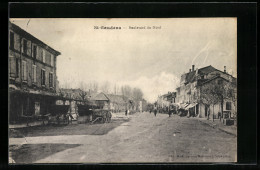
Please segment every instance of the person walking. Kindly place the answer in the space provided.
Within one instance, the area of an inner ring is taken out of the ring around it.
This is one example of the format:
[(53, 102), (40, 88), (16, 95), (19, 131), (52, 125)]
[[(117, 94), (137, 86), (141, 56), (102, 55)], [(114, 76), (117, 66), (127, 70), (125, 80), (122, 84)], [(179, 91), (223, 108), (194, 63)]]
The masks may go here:
[(156, 118), (157, 111), (157, 108), (155, 106), (154, 110), (154, 114)]
[(127, 116), (128, 110), (126, 108), (125, 112), (125, 116)]
[(169, 116), (170, 118), (172, 113), (170, 109), (169, 108), (168, 111)]

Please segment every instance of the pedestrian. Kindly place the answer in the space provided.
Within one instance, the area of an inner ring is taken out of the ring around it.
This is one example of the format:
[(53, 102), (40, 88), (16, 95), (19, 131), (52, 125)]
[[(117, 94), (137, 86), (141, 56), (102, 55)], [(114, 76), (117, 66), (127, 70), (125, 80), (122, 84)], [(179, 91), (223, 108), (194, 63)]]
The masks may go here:
[(157, 113), (157, 108), (155, 106), (154, 112), (155, 118)]
[(170, 118), (172, 113), (171, 110), (168, 111), (169, 116)]
[(127, 116), (127, 114), (128, 110), (126, 108), (125, 112), (125, 116)]

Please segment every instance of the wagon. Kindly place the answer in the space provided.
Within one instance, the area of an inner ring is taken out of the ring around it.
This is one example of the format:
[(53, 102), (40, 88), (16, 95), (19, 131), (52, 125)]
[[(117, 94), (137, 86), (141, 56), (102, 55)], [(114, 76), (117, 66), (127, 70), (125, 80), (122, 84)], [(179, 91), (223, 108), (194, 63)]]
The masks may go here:
[(78, 123), (84, 123), (91, 122), (92, 124), (96, 122), (107, 123), (105, 122), (110, 122), (111, 120), (112, 115), (110, 110), (106, 109), (96, 109), (96, 107), (88, 105), (79, 105), (78, 108), (79, 117), (78, 119)]
[(111, 122), (112, 115), (110, 110), (98, 109), (94, 109), (93, 112), (93, 119), (92, 123), (98, 122), (107, 123)]
[(71, 106), (68, 105), (56, 105), (52, 106), (50, 110), (51, 114), (49, 117), (49, 119), (48, 123), (51, 124), (69, 124), (69, 118), (72, 116), (67, 112), (69, 111), (69, 107)]

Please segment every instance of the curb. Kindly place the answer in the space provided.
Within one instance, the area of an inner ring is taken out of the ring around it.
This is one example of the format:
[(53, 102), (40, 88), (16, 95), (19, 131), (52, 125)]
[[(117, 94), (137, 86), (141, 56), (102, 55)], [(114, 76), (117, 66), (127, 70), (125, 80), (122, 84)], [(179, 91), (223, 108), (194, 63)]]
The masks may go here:
[(215, 129), (217, 129), (228, 134), (236, 137), (237, 135), (231, 132), (225, 130), (219, 127), (217, 127), (213, 125), (198, 119), (201, 123), (205, 124)]

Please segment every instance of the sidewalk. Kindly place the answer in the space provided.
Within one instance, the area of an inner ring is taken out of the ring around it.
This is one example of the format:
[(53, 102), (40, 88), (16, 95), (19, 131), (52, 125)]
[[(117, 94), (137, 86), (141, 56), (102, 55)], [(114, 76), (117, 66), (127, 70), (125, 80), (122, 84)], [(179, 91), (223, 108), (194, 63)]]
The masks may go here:
[[(33, 121), (35, 122), (30, 122), (27, 127), (27, 123), (13, 124), (9, 124), (9, 127), (10, 129), (21, 128), (34, 126), (38, 126), (43, 125), (43, 121)], [(44, 122), (47, 124), (47, 121)]]
[(225, 126), (219, 119), (215, 119), (213, 123), (212, 119), (208, 120), (206, 119), (208, 118), (195, 118), (199, 121), (212, 127), (212, 128), (216, 128), (224, 132), (234, 136), (237, 136), (237, 127), (234, 125), (229, 126)]

